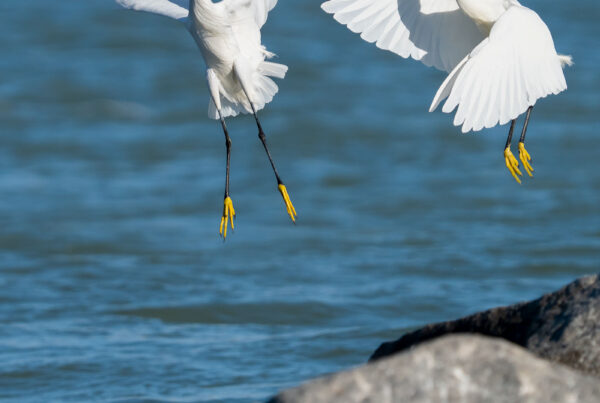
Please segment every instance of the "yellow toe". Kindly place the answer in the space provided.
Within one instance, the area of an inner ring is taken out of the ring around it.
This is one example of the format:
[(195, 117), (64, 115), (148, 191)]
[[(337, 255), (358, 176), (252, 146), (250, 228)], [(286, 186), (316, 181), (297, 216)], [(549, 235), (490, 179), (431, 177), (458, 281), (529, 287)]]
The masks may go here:
[(519, 147), (519, 153), (521, 162), (522, 162), (525, 169), (530, 177), (534, 176), (532, 175), (534, 170), (530, 163), (531, 159), (531, 157), (527, 150), (526, 150), (523, 142), (519, 142), (518, 149)]
[(221, 220), (219, 233), (225, 240), (227, 236), (228, 225), (230, 224), (233, 231), (234, 229), (234, 224), (233, 220), (235, 217), (235, 212), (232, 201), (230, 197), (226, 197), (224, 200), (224, 204), (223, 213)]
[(521, 184), (521, 179), (518, 177), (523, 175), (522, 174), (518, 167), (520, 166), (517, 160), (508, 146), (504, 152), (505, 162), (507, 167), (512, 175), (519, 184)]
[(289, 196), (285, 185), (281, 184), (279, 184), (278, 188), (285, 202), (287, 211), (294, 224), (296, 219), (297, 215), (296, 211), (291, 201)]

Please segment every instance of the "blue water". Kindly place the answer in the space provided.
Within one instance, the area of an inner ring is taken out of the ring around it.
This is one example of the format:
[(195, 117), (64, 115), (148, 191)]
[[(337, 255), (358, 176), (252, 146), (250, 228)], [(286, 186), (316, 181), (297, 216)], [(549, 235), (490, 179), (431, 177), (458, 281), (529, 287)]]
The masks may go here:
[(225, 149), (220, 126), (206, 118), (207, 97), (202, 60), (189, 35), (172, 20), (121, 10), (109, 0), (20, 1), (2, 0), (0, 7), (0, 345), (0, 401), (233, 402), (262, 401), (278, 390), (325, 373), (363, 363), (379, 344), (417, 326), (539, 296), (585, 274), (600, 271), (600, 54), (598, 50), (600, 7), (594, 0), (571, 2), (527, 1), (551, 27), (558, 51), (573, 55), (576, 65), (566, 71), (569, 91), (538, 102), (530, 127), (527, 145), (534, 159), (535, 177), (518, 186), (505, 169), (502, 153), (507, 127), (492, 129), (476, 135), (461, 135), (450, 115), (426, 112), (444, 74), (379, 50), (361, 40), (320, 11), (317, 1), (281, 1), (264, 28), (264, 43), (291, 67), (274, 102), (261, 114), (274, 156), (299, 214), (298, 225), (290, 225), (251, 117), (229, 120), (233, 142), (231, 192), (237, 212), (236, 231), (223, 243), (218, 236), (223, 193)]

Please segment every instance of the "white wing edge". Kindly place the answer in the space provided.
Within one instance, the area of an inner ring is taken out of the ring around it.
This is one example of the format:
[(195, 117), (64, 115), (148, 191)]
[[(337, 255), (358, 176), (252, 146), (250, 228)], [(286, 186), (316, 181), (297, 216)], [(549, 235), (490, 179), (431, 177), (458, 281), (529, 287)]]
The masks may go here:
[(420, 61), (427, 52), (416, 47), (410, 40), (408, 30), (401, 20), (397, 0), (328, 0), (321, 4), (321, 8), (327, 13), (332, 15), (337, 22), (347, 27), (351, 32), (359, 34), (362, 39), (369, 43), (374, 43), (380, 49), (390, 51), (404, 58), (412, 58)]
[(189, 4), (188, 0), (174, 0), (178, 2), (166, 0), (116, 0), (116, 3), (128, 9), (147, 12), (165, 16), (185, 23), (189, 14), (189, 7), (185, 7), (186, 4)]
[(435, 95), (431, 105), (428, 112), (433, 112), (438, 107), (441, 102), (449, 96), (457, 78), (460, 72), (469, 59), (470, 55), (467, 55), (454, 69), (446, 78), (440, 87)]
[(261, 27), (266, 23), (268, 16), (269, 12), (276, 6), (278, 0), (252, 0), (254, 3), (255, 12), (255, 16), (257, 24)]
[(530, 106), (534, 105), (538, 99), (564, 91), (567, 87), (562, 68), (572, 63), (571, 57), (556, 54), (551, 35), (547, 27), (535, 12), (522, 6), (513, 6), (503, 15), (493, 27), (489, 37), (480, 43), (452, 72), (446, 79), (434, 97), (430, 110), (434, 110), (444, 98), (448, 97), (442, 111), (449, 114), (456, 109), (453, 125), (462, 126), (462, 132), (475, 131), (506, 123), (522, 114)]
[(360, 33), (361, 38), (370, 43), (375, 43), (377, 47), (395, 53), (404, 58), (411, 58), (421, 62), (427, 66), (432, 66), (440, 70), (450, 72), (479, 43), (485, 38), (477, 28), (474, 22), (461, 11), (456, 0), (329, 0), (320, 5), (324, 11), (333, 15), (334, 19), (355, 33)]

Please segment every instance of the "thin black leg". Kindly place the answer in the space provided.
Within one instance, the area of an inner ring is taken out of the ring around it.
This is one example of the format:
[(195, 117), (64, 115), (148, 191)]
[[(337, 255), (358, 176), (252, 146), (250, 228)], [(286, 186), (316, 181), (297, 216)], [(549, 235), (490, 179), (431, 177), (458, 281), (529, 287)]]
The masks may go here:
[(271, 165), (277, 181), (278, 185), (282, 184), (280, 177), (276, 168), (270, 152), (268, 148), (266, 140), (266, 136), (263, 130), (255, 109), (253, 104), (251, 102), (251, 108), (252, 106), (253, 113), (259, 132), (258, 136), (262, 143), (267, 155)]
[(533, 106), (530, 106), (527, 111), (527, 112), (524, 125), (523, 128), (520, 139), (520, 143), (524, 143), (527, 130)]
[(225, 122), (219, 111), (220, 120), (225, 137), (226, 145), (226, 173), (225, 192), (224, 196), (225, 198), (229, 197), (229, 187), (230, 165), (231, 147), (232, 143), (230, 138), (228, 132)]
[(230, 165), (231, 147), (232, 143), (228, 133), (224, 118), (223, 118), (219, 110), (219, 116), (225, 137), (227, 157), (226, 162), (226, 176), (224, 198), (224, 203), (223, 214), (221, 220), (220, 229), (219, 231), (225, 241), (227, 234), (227, 228), (230, 223), (232, 230), (234, 229), (233, 219), (235, 218), (235, 211), (233, 207), (233, 204), (229, 195), (229, 181)]
[(511, 123), (511, 124), (505, 147), (505, 149), (510, 147), (514, 130), (516, 122), (516, 119), (513, 119)]
[(258, 128), (259, 132), (258, 136), (261, 141), (266, 152), (276, 178), (278, 185), (278, 189), (283, 198), (288, 213), (294, 224), (296, 219), (297, 214), (295, 209), (291, 201), (286, 187), (280, 177), (276, 168), (270, 152), (268, 148), (266, 140), (266, 136), (263, 130), (259, 120), (254, 106), (252, 102), (250, 102), (255, 120)]
[(534, 169), (531, 165), (531, 157), (525, 147), (524, 143), (527, 130), (533, 106), (530, 106), (527, 111), (525, 121), (521, 135), (519, 143), (519, 155), (525, 169), (530, 177), (533, 176)]

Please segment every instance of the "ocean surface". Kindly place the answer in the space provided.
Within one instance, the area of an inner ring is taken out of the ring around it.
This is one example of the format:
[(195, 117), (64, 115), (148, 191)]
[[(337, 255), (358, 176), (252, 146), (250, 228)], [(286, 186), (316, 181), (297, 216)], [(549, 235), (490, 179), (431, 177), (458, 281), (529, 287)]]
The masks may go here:
[(232, 140), (231, 194), (237, 211), (236, 229), (224, 243), (218, 234), (223, 199), (225, 148), (220, 126), (206, 117), (208, 100), (203, 62), (189, 34), (173, 20), (122, 10), (110, 0), (1, 0), (0, 13), (0, 400), (8, 402), (98, 401), (119, 402), (244, 402), (264, 400), (279, 390), (320, 375), (363, 363), (380, 343), (426, 323), (460, 317), (479, 310), (534, 298), (581, 276), (600, 271), (600, 51), (600, 6), (597, 1), (524, 1), (541, 15), (553, 32), (558, 51), (573, 55), (575, 66), (566, 70), (569, 91), (540, 101), (533, 111), (527, 143), (534, 160), (535, 177), (518, 186), (504, 167), (503, 152), (507, 126), (465, 135), (452, 125), (453, 115), (426, 111), (445, 74), (368, 45), (320, 10), (318, 1), (281, 0), (263, 30), (263, 42), (291, 69), (274, 101), (260, 114), (273, 155), (299, 214), (297, 226), (289, 220), (251, 117), (228, 120)]

